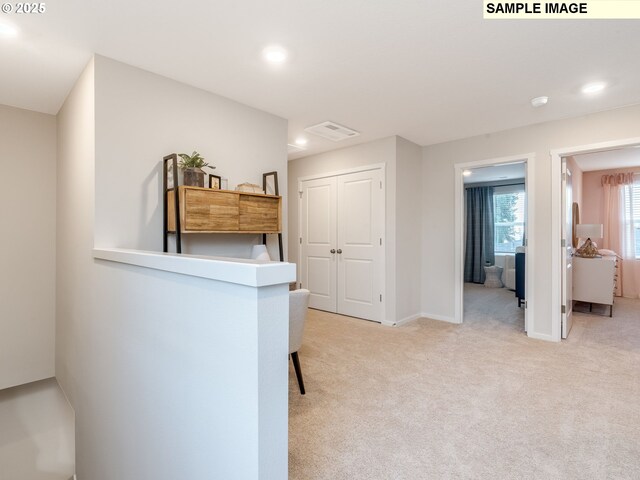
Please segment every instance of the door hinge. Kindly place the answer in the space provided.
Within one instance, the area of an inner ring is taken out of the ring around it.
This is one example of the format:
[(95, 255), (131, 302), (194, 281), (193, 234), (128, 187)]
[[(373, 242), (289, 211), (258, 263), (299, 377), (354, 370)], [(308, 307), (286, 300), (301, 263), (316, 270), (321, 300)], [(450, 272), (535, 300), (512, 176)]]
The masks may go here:
[(379, 182), (380, 188), (381, 190), (383, 187), (382, 181)]
[(382, 294), (380, 294), (379, 299), (380, 297), (380, 302), (382, 302)]
[(527, 309), (527, 300), (525, 300), (524, 303), (524, 309)]
[(562, 239), (561, 242), (561, 247), (566, 247), (566, 239)]
[(566, 181), (567, 180), (567, 176), (566, 173), (562, 173), (562, 181)]
[(562, 314), (566, 314), (566, 305), (562, 305), (561, 308), (561, 312)]
[(382, 238), (380, 238), (379, 241), (380, 247), (382, 244)]
[(298, 194), (299, 192), (299, 198), (302, 198), (303, 196), (303, 191), (299, 191)]
[(300, 244), (302, 244), (302, 237), (300, 237), (300, 238), (299, 241), (300, 239)]

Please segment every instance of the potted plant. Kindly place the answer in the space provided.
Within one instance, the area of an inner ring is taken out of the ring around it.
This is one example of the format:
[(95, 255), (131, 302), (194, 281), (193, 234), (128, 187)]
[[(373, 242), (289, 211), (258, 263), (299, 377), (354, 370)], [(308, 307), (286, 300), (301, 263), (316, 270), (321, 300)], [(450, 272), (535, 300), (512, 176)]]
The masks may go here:
[(196, 150), (190, 155), (184, 153), (178, 154), (181, 159), (178, 165), (181, 170), (183, 170), (183, 185), (192, 186), (204, 187), (204, 182), (205, 174), (202, 168), (207, 167), (211, 169), (215, 169), (215, 166), (211, 166), (203, 160), (205, 160)]

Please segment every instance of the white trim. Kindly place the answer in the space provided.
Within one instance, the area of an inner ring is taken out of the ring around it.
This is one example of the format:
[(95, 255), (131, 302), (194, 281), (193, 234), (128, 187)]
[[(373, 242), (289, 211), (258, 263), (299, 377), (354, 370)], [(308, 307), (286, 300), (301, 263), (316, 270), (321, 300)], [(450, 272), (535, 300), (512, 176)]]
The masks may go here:
[(534, 279), (535, 265), (535, 235), (534, 231), (535, 207), (535, 161), (536, 157), (534, 153), (495, 158), (469, 162), (458, 163), (454, 164), (455, 189), (455, 201), (454, 224), (455, 228), (454, 249), (454, 317), (450, 320), (439, 318), (444, 320), (459, 324), (463, 322), (464, 314), (464, 286), (463, 275), (464, 267), (463, 263), (464, 241), (463, 237), (464, 227), (463, 209), (464, 191), (463, 170), (491, 165), (514, 163), (518, 161), (526, 162), (525, 186), (527, 197), (527, 218), (526, 233), (527, 237), (526, 274), (526, 290), (527, 308), (525, 312), (525, 323), (528, 335), (533, 338), (535, 330), (535, 317), (534, 313), (535, 297)]
[(392, 325), (383, 318), (386, 316), (387, 294), (386, 288), (387, 280), (387, 268), (386, 262), (387, 256), (386, 252), (387, 246), (387, 218), (386, 209), (387, 205), (386, 170), (386, 163), (378, 163), (325, 173), (314, 174), (298, 178), (298, 186), (296, 194), (298, 195), (298, 227), (296, 240), (298, 243), (298, 260), (296, 266), (296, 278), (301, 280), (302, 249), (300, 244), (300, 240), (302, 233), (302, 199), (301, 195), (303, 182), (313, 180), (374, 170), (381, 170), (382, 182), (383, 210), (381, 214), (383, 217), (382, 246), (382, 258), (381, 273), (382, 283), (380, 287), (383, 300), (381, 303), (381, 316), (383, 319), (379, 322), (386, 325)]
[(562, 267), (561, 227), (562, 217), (561, 190), (562, 186), (561, 175), (561, 161), (562, 157), (608, 150), (630, 146), (640, 145), (640, 137), (616, 140), (550, 150), (551, 164), (551, 279), (551, 307), (552, 341), (559, 342), (561, 338), (561, 326), (562, 316), (561, 312), (562, 294)]
[(397, 327), (409, 322), (422, 318), (423, 314), (417, 313), (412, 315), (411, 315), (400, 320), (396, 321), (382, 320), (382, 325), (393, 327)]
[(420, 317), (433, 320), (442, 321), (449, 323), (458, 323), (460, 322), (456, 322), (454, 317), (428, 313), (423, 312)]
[(95, 259), (120, 263), (164, 271), (253, 287), (259, 287), (287, 283), (295, 281), (295, 264), (280, 262), (267, 262), (248, 259), (238, 259), (222, 257), (212, 257), (181, 254), (164, 253), (135, 250), (111, 248), (93, 248), (93, 255)]
[(372, 170), (381, 169), (385, 171), (386, 167), (386, 163), (380, 163), (376, 164), (373, 164), (356, 167), (329, 172), (313, 174), (302, 177), (298, 177), (298, 191), (300, 191), (300, 186), (301, 182), (336, 176), (347, 175), (345, 174), (355, 173)]
[(549, 342), (553, 342), (555, 341), (552, 335), (543, 334), (532, 332), (531, 333), (527, 332), (529, 338), (546, 341)]
[(525, 185), (527, 206), (526, 235), (525, 276), (525, 329), (528, 336), (533, 338), (537, 334), (535, 326), (535, 272), (536, 246), (535, 223), (535, 199), (536, 195), (535, 178), (535, 154), (531, 153), (528, 157), (526, 169)]

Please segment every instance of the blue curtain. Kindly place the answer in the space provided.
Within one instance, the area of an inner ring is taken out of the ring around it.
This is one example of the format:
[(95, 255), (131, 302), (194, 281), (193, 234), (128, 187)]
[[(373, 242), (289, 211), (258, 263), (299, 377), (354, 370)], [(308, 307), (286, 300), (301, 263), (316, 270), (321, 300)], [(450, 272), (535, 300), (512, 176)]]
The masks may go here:
[(494, 214), (493, 187), (474, 187), (466, 189), (466, 237), (464, 282), (484, 283), (485, 277), (484, 266), (493, 265), (495, 261), (494, 248)]

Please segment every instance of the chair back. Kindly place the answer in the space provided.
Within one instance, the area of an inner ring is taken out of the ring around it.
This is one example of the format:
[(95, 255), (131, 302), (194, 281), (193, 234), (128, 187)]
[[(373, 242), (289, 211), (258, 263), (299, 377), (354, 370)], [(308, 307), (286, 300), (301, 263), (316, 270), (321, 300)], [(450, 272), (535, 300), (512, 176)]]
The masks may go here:
[(306, 289), (300, 289), (298, 290), (290, 291), (289, 302), (289, 353), (297, 352), (300, 348), (302, 343), (305, 321), (306, 321), (308, 306), (310, 291)]

